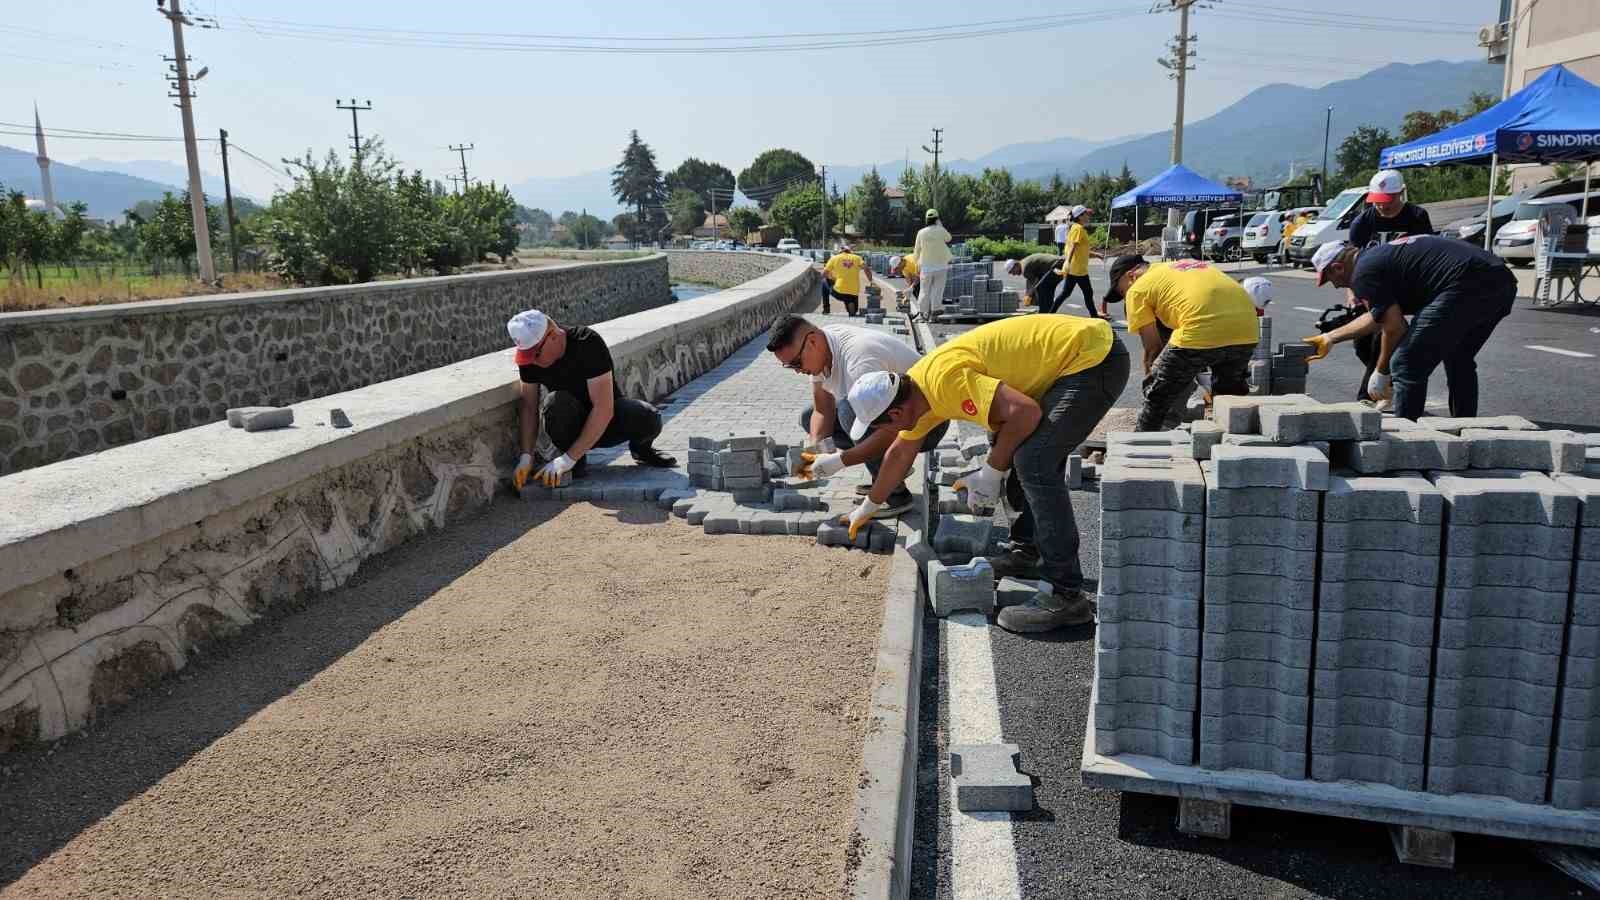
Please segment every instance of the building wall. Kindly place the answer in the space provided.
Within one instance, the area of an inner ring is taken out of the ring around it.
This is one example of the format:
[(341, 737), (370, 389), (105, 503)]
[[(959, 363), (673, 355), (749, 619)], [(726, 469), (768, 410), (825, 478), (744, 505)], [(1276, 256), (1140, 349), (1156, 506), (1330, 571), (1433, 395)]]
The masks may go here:
[[(1551, 66), (1560, 64), (1589, 81), (1600, 84), (1600, 3), (1595, 0), (1541, 0), (1529, 11), (1529, 0), (1516, 0), (1514, 6), (1519, 14), (1525, 13), (1518, 26), (1506, 81), (1509, 95), (1536, 80)], [(1530, 166), (1514, 170), (1513, 189), (1520, 189), (1552, 177), (1550, 166)]]
[(642, 258), (335, 287), (275, 291), (26, 313), (0, 314), (0, 476), (220, 420), (229, 407), (291, 404), (439, 367), (507, 347), (505, 320), (520, 309), (539, 307), (564, 324), (591, 324), (660, 306), (670, 301), (667, 258), (654, 255)]

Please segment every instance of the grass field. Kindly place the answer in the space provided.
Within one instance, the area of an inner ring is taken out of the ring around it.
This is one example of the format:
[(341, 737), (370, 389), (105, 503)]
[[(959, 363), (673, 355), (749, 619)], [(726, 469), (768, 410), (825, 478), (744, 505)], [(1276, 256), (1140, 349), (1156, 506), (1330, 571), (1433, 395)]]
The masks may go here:
[(272, 274), (247, 272), (221, 275), (221, 287), (202, 283), (194, 276), (181, 274), (152, 274), (147, 266), (109, 264), (100, 266), (44, 267), (42, 282), (30, 271), (25, 277), (0, 268), (0, 311), (10, 312), (142, 301), (219, 293), (277, 289), (288, 285)]

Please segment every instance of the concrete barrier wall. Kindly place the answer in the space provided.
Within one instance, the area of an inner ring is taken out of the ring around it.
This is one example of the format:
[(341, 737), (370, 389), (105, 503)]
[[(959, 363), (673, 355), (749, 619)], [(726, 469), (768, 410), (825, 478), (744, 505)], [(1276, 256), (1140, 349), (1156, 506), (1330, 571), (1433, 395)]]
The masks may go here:
[[(295, 428), (251, 434), (214, 423), (6, 477), (4, 503), (0, 505), (0, 751), (77, 730), (101, 707), (121, 702), (139, 688), (185, 665), (189, 654), (276, 609), (342, 585), (371, 557), (480, 509), (505, 489), (517, 455), (516, 371), (508, 351), (502, 350), (439, 368), (295, 405)], [(612, 348), (619, 382), (629, 396), (657, 399), (714, 367), (780, 315), (815, 301), (816, 277), (805, 262), (790, 261), (783, 268), (736, 288), (597, 324)], [(338, 432), (324, 425), (332, 407), (346, 409), (356, 427)]]
[(229, 406), (292, 404), (442, 366), (505, 346), (504, 320), (520, 309), (536, 305), (568, 324), (592, 324), (669, 303), (668, 260), (653, 256), (618, 261), (561, 263), (537, 268), (345, 286), (264, 292), (0, 315), (0, 475), (221, 420)]
[(795, 256), (755, 252), (727, 251), (696, 251), (670, 250), (664, 252), (669, 262), (669, 274), (672, 279), (712, 284), (725, 288), (741, 284), (782, 268), (799, 258)]

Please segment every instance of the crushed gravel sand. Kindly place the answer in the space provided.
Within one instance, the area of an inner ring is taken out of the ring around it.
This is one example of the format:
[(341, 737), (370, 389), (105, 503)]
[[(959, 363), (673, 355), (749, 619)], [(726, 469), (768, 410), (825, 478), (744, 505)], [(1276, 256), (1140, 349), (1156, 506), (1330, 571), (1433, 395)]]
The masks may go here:
[(706, 535), (649, 507), (508, 503), (381, 558), (351, 585), (247, 634), (245, 639), (47, 753), (15, 754), (0, 791), (0, 833), (14, 844), (0, 866), (0, 897), (811, 897), (836, 895), (845, 875), (846, 844), (890, 557), (820, 547), (802, 538)]

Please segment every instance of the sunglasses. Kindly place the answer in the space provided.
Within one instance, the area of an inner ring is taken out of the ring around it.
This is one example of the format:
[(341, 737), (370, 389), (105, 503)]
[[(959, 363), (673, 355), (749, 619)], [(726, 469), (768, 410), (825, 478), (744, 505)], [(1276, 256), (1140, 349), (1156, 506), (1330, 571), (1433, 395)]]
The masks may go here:
[(783, 364), (786, 369), (796, 372), (802, 372), (802, 361), (803, 355), (811, 337), (817, 333), (813, 331), (807, 333), (799, 342), (796, 352), (791, 360)]

